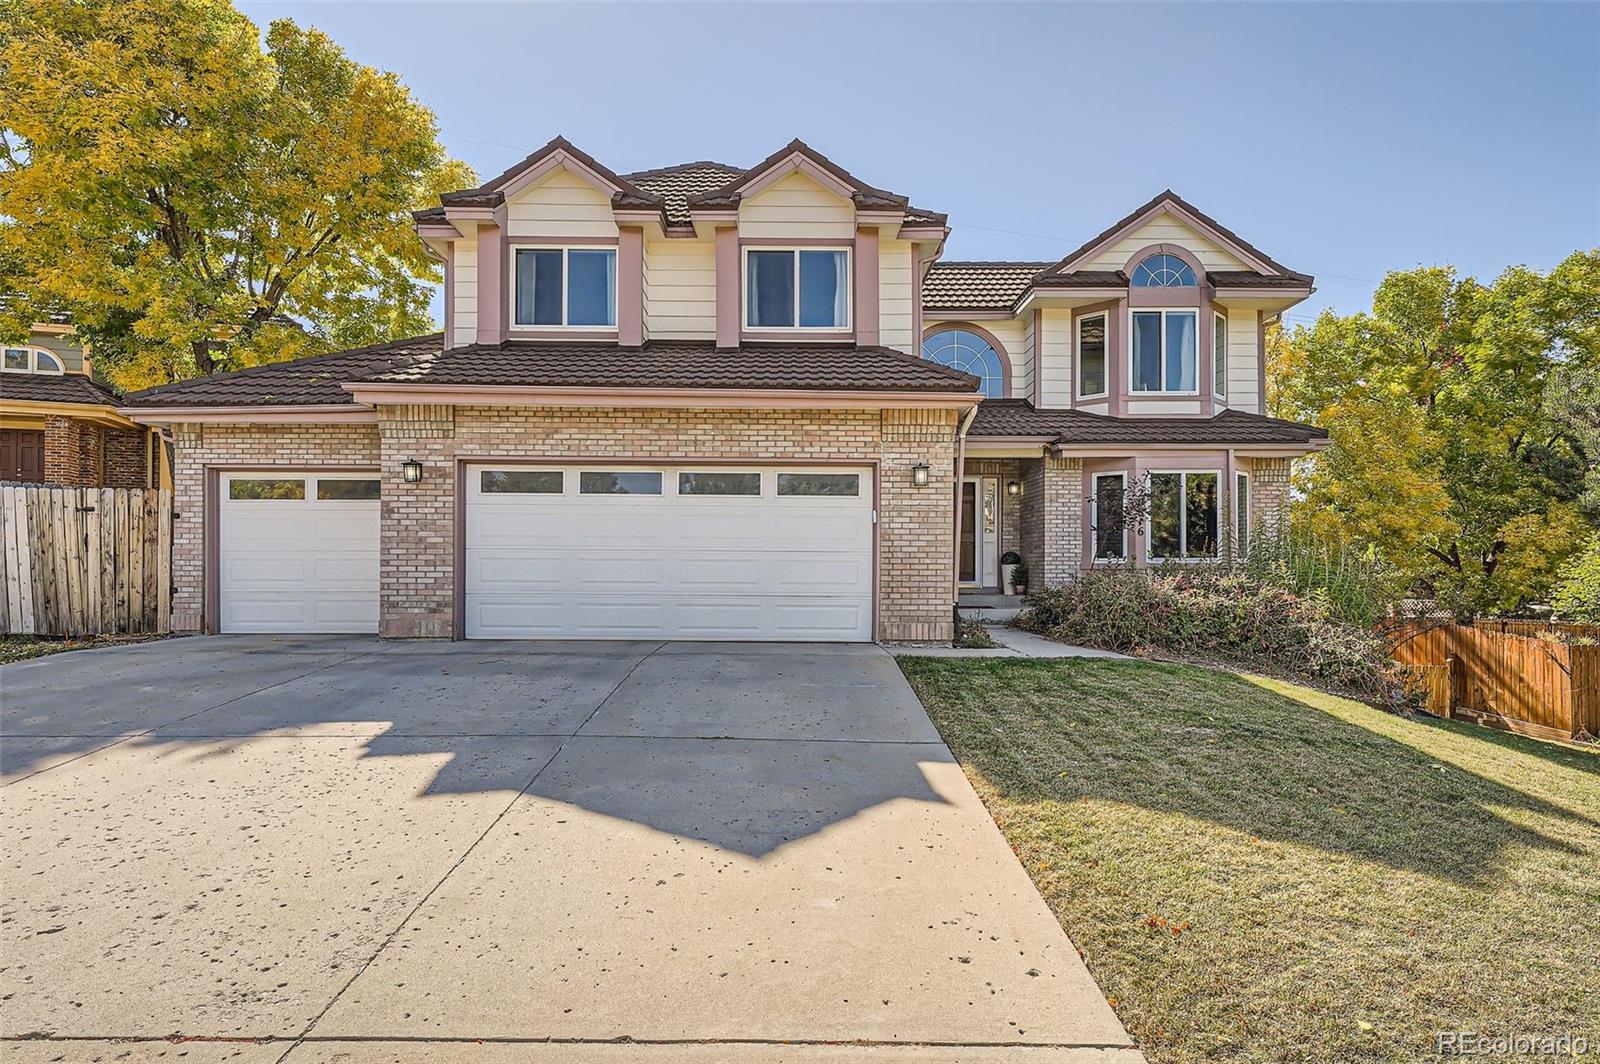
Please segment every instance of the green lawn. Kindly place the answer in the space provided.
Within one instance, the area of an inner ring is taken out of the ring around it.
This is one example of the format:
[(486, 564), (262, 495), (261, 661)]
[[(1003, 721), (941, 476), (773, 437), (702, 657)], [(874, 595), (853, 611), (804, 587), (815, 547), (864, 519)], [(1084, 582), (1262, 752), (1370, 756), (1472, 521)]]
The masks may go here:
[(1572, 1032), (1600, 1044), (1600, 756), (1586, 749), (1541, 743), (1456, 723), (1406, 719), (1291, 684), (1196, 667), (1120, 661), (907, 658), (900, 663), (999, 825), (1136, 1040), (1153, 1061), (1412, 1061), (1435, 1058), (1435, 1032), (1449, 1030), (1528, 1034)]

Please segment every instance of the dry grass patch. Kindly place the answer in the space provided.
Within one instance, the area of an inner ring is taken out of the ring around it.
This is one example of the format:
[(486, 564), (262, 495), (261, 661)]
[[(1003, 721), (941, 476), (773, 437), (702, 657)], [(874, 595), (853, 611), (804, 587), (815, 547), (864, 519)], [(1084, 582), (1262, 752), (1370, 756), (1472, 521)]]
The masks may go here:
[(1411, 1061), (1434, 1057), (1437, 1031), (1532, 1034), (1569, 1032), (1600, 1038), (1600, 755), (1447, 722), (1404, 718), (1294, 684), (1190, 666), (1104, 660), (912, 659), (902, 667), (1001, 828), (1137, 1041), (1156, 1064), (1196, 1061)]

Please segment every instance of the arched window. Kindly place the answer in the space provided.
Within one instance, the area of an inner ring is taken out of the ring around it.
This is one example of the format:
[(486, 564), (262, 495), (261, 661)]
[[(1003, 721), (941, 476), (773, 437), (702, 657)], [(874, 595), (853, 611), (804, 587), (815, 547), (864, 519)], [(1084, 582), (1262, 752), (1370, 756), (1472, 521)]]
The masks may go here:
[(928, 337), (923, 343), (922, 354), (925, 359), (980, 377), (980, 390), (985, 398), (1003, 398), (1006, 390), (1005, 371), (1001, 358), (989, 341), (977, 333), (963, 329), (947, 329)]
[(7, 372), (61, 375), (64, 371), (61, 363), (56, 356), (42, 349), (27, 347), (5, 347), (3, 351), (3, 361), (0, 361), (0, 368)]
[(1133, 271), (1130, 277), (1130, 285), (1137, 287), (1194, 287), (1198, 282), (1192, 268), (1179, 257), (1167, 254), (1154, 254), (1144, 259)]

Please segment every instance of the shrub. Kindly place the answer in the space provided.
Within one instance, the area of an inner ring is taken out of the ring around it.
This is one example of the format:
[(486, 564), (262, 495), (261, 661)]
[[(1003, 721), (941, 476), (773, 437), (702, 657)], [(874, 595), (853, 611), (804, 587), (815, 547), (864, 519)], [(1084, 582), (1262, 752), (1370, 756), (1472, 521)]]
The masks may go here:
[(1304, 534), (1286, 530), (1273, 535), (1262, 535), (1253, 540), (1244, 568), (1250, 576), (1261, 583), (1325, 601), (1333, 617), (1368, 628), (1384, 617), (1398, 597), (1404, 579), (1374, 553), (1335, 548)]
[(1583, 623), (1600, 624), (1600, 537), (1596, 537), (1586, 550), (1573, 556), (1562, 566), (1551, 601), (1557, 617), (1562, 620)]
[(1369, 625), (1345, 620), (1324, 586), (1303, 594), (1264, 580), (1247, 570), (1218, 565), (1149, 568), (1115, 567), (1091, 571), (1070, 584), (1031, 592), (1018, 625), (1063, 641), (1134, 653), (1153, 651), (1223, 661), (1247, 667), (1280, 670), (1357, 693), (1372, 700), (1389, 700), (1403, 682), (1403, 671), (1391, 660), (1386, 639)]

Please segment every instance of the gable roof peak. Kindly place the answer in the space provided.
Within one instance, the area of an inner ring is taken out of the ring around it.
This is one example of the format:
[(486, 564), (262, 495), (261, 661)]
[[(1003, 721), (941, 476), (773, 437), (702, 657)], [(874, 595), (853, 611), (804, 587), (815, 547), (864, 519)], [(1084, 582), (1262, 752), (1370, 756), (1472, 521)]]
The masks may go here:
[(1295, 273), (1249, 243), (1178, 195), (1173, 189), (1167, 188), (1061, 259), (1051, 273), (1072, 273), (1083, 259), (1132, 227), (1157, 207), (1170, 206), (1182, 213), (1187, 221), (1196, 225), (1231, 248), (1250, 265), (1264, 267), (1263, 274), (1286, 275)]

